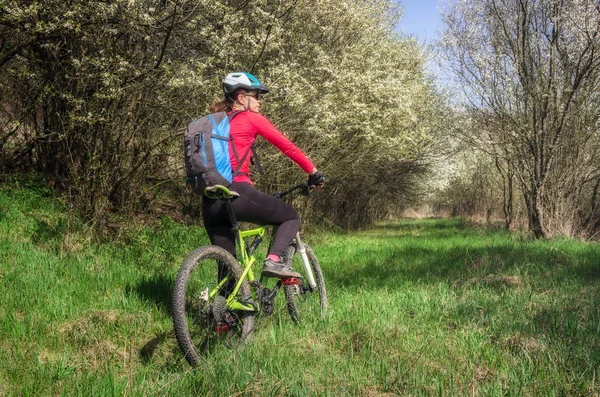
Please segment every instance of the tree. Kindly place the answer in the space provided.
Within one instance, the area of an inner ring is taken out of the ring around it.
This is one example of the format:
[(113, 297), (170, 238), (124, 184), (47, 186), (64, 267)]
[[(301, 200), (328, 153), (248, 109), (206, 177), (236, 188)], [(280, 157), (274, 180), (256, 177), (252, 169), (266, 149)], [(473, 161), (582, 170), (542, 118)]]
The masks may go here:
[[(393, 29), (401, 14), (397, 3), (391, 0), (297, 0), (292, 2), (263, 0), (119, 0), (110, 2), (9, 0), (0, 10), (0, 166), (3, 171), (33, 169), (42, 173), (92, 220), (103, 221), (109, 213), (123, 214), (151, 209), (157, 196), (167, 194), (182, 207), (197, 207), (198, 199), (189, 199), (185, 192), (181, 145), (184, 125), (208, 112), (209, 104), (220, 98), (220, 81), (227, 72), (244, 69), (257, 75), (273, 90), (263, 105), (267, 115), (321, 166), (330, 178), (330, 189), (309, 204), (319, 214), (328, 213), (333, 223), (355, 228), (373, 222), (415, 195), (441, 130), (444, 103), (424, 73), (424, 54), (412, 39), (398, 37)], [(298, 172), (291, 167), (281, 166), (282, 159), (265, 148), (263, 162), (272, 177), (257, 179), (267, 189), (278, 188)]]
[(555, 232), (574, 234), (580, 229), (576, 217), (580, 210), (582, 188), (596, 183), (599, 177), (597, 157), (594, 153), (598, 148), (597, 124), (598, 108), (592, 105), (597, 102), (600, 79), (600, 48), (598, 3), (590, 0), (486, 0), (475, 2), (454, 2), (445, 17), (448, 27), (443, 40), (444, 52), (457, 78), (465, 88), (469, 101), (465, 106), (484, 122), (477, 125), (481, 128), (471, 134), (471, 138), (495, 156), (502, 171), (508, 179), (509, 172), (516, 178), (527, 208), (529, 228), (536, 237), (544, 237)]

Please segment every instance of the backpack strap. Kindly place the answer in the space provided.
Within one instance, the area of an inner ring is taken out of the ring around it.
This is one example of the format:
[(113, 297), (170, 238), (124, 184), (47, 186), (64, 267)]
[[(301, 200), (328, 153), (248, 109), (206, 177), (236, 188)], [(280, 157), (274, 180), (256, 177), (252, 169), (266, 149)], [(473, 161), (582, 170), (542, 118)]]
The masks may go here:
[(238, 110), (231, 112), (228, 116), (230, 123), (232, 119), (239, 114), (243, 112), (244, 111)]
[(263, 170), (260, 164), (260, 163), (255, 147), (254, 142), (251, 146), (252, 156), (252, 160), (253, 160), (255, 164), (257, 169), (261, 175), (263, 174)]
[[(239, 171), (244, 163), (250, 152), (252, 152), (251, 159), (255, 164), (260, 174), (264, 174), (258, 158), (254, 143), (251, 146), (247, 152), (243, 156), (240, 161), (240, 159), (234, 144), (233, 137), (230, 136), (231, 144), (235, 159), (238, 161), (238, 165), (234, 171), (232, 177), (233, 178), (239, 174)], [(228, 115), (229, 119), (229, 122), (231, 122), (233, 118), (244, 111), (238, 110)]]
[[(238, 163), (238, 164), (242, 164), (242, 162), (241, 162), (233, 141), (233, 138), (230, 133), (230, 137), (229, 139), (231, 142), (232, 150), (235, 158)], [(231, 123), (231, 122), (235, 116), (236, 116), (243, 111), (241, 111), (237, 110), (228, 115), (229, 122)], [(238, 165), (238, 169), (235, 170), (234, 174), (236, 174), (239, 169)], [(245, 159), (246, 155), (245, 157), (244, 155), (244, 161)]]

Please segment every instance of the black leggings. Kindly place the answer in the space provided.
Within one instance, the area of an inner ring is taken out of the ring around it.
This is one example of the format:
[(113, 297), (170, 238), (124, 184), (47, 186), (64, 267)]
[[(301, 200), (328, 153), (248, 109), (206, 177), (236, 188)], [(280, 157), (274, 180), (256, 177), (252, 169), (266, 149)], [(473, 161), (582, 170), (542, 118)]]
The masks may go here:
[[(229, 189), (236, 192), (241, 196), (232, 199), (232, 207), (237, 221), (248, 222), (265, 225), (278, 225), (269, 254), (282, 255), (294, 238), (300, 227), (300, 219), (298, 213), (290, 206), (281, 200), (257, 190), (249, 183), (235, 182), (230, 185)], [(205, 227), (209, 236), (211, 243), (225, 249), (236, 257), (235, 238), (224, 201), (211, 199), (203, 197), (202, 213)]]

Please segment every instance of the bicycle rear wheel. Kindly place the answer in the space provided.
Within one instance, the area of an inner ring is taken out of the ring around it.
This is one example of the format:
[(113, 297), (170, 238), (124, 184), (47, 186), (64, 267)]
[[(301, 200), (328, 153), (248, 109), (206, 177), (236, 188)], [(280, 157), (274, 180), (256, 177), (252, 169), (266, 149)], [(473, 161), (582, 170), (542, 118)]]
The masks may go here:
[[(192, 366), (196, 366), (203, 355), (209, 354), (214, 346), (218, 343), (242, 343), (250, 337), (254, 324), (253, 312), (247, 311), (233, 311), (227, 306), (226, 299), (242, 274), (242, 268), (231, 254), (220, 247), (211, 245), (201, 247), (192, 252), (185, 260), (180, 269), (175, 282), (172, 303), (172, 311), (175, 334), (180, 348), (186, 359)], [(239, 291), (239, 296), (250, 297), (250, 285), (244, 280)], [(219, 288), (219, 280), (223, 280), (227, 276), (228, 280)]]
[(306, 250), (306, 254), (314, 277), (315, 286), (310, 285), (309, 278), (300, 253), (295, 242), (288, 247), (283, 256), (283, 260), (303, 276), (298, 285), (283, 285), (288, 310), (293, 320), (297, 322), (312, 318), (324, 319), (328, 308), (327, 294), (323, 274), (319, 263), (312, 249), (305, 242), (303, 245)]

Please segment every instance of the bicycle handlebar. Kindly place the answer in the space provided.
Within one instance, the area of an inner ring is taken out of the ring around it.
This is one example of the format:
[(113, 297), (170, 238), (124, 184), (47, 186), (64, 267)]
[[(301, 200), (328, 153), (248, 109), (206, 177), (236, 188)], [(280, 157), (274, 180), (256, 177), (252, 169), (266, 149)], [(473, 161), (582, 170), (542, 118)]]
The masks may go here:
[(303, 183), (298, 185), (297, 185), (283, 192), (278, 192), (273, 195), (275, 197), (279, 199), (281, 199), (299, 190), (302, 190), (301, 194), (308, 196), (309, 192), (309, 188), (308, 183)]

